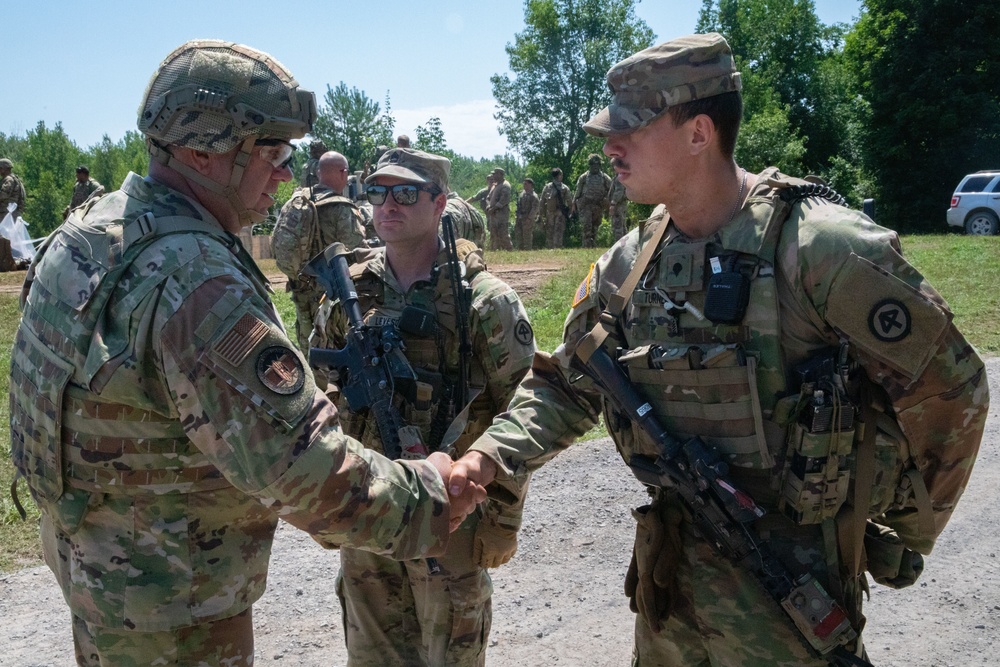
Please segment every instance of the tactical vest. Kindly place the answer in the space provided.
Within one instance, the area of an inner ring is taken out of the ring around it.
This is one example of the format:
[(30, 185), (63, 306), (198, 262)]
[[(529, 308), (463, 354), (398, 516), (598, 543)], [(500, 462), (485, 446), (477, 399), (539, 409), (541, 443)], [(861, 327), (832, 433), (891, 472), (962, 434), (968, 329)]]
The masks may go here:
[(583, 175), (584, 182), (581, 194), (581, 198), (584, 202), (597, 204), (601, 202), (608, 196), (610, 188), (610, 183), (608, 177), (602, 173), (592, 174), (589, 172)]
[[(112, 371), (129, 355), (127, 337), (108, 336), (102, 323), (107, 305), (123, 274), (152, 242), (168, 234), (194, 233), (207, 235), (230, 248), (245, 267), (256, 267), (236, 238), (214, 224), (182, 216), (156, 217), (148, 211), (123, 224), (120, 220), (88, 224), (83, 217), (100, 201), (105, 206), (121, 205), (126, 194), (116, 193), (74, 211), (59, 231), (50, 235), (39, 251), (27, 275), (22, 298), (23, 319), (15, 337), (11, 360), (11, 427), (13, 459), (19, 474), (26, 479), (35, 501), (56, 502), (67, 487), (112, 494), (157, 493), (187, 493), (227, 487), (229, 483), (186, 436), (178, 417), (103, 399), (100, 393)], [(160, 285), (163, 280), (145, 280), (124, 297), (134, 307)], [(44, 258), (54, 266), (75, 267), (65, 273), (49, 270), (36, 275), (35, 269)]]
[[(448, 265), (435, 268), (436, 279), (416, 284), (407, 297), (387, 289), (382, 279), (367, 269), (365, 262), (350, 267), (365, 323), (370, 326), (379, 326), (391, 322), (398, 324), (404, 308), (411, 306), (433, 313), (437, 328), (436, 334), (423, 336), (401, 330), (406, 358), (418, 376), (417, 386), (407, 392), (396, 391), (392, 400), (404, 424), (419, 429), (421, 441), (436, 449), (444, 434), (434, 430), (448, 425), (451, 420), (439, 415), (439, 411), (449, 409), (442, 402), (457, 383), (459, 372), (459, 337), (457, 309)], [(339, 406), (343, 430), (360, 441), (367, 447), (383, 452), (374, 417), (367, 412), (353, 413), (343, 398)], [(461, 271), (469, 284), (473, 284), (477, 275), (485, 269), (474, 242), (459, 238), (456, 243)], [(492, 415), (469, 414), (463, 436), (452, 443), (460, 452), (470, 444), (475, 434), (481, 433), (492, 419)], [(481, 365), (471, 362), (470, 399), (480, 392), (487, 382)], [(453, 412), (460, 413), (464, 406), (455, 405)], [(435, 427), (435, 420), (443, 420)]]

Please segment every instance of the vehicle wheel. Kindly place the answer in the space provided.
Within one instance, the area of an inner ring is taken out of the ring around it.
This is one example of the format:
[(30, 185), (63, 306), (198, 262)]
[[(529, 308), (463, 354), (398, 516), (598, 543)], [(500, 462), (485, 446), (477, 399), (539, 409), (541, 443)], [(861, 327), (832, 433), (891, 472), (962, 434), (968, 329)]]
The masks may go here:
[(980, 235), (985, 236), (996, 235), (1000, 226), (1000, 222), (995, 214), (990, 211), (977, 211), (970, 215), (965, 222), (965, 229), (967, 234), (972, 235)]

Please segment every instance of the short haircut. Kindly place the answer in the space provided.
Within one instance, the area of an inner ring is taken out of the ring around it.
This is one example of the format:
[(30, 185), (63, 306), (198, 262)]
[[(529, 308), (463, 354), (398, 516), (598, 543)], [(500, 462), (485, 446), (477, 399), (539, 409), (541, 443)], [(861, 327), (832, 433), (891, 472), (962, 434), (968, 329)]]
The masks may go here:
[(563, 171), (559, 168), (557, 167), (551, 169), (550, 174), (553, 178), (557, 177), (562, 175)]
[(668, 112), (675, 128), (694, 117), (704, 114), (711, 119), (719, 135), (719, 146), (724, 157), (733, 158), (743, 111), (742, 96), (738, 91), (734, 91), (700, 99), (670, 107)]

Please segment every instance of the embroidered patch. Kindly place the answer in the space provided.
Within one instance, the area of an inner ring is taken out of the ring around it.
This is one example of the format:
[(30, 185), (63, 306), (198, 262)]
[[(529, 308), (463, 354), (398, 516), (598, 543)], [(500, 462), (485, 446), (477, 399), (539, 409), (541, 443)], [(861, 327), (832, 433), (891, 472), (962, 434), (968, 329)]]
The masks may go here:
[(285, 347), (277, 346), (272, 346), (263, 350), (257, 357), (256, 368), (258, 379), (269, 389), (281, 395), (290, 395), (298, 392), (303, 387), (305, 379), (305, 372), (299, 357), (291, 350)]
[(516, 322), (514, 329), (514, 335), (516, 340), (522, 345), (527, 346), (531, 345), (533, 338), (533, 331), (531, 325), (527, 320), (521, 318)]
[(258, 318), (250, 313), (245, 313), (232, 328), (215, 343), (214, 349), (222, 358), (234, 366), (240, 366), (251, 351), (268, 333), (268, 326)]
[(907, 337), (911, 331), (911, 318), (910, 313), (906, 306), (899, 300), (888, 298), (877, 303), (870, 312), (868, 318), (869, 329), (876, 339), (885, 342), (897, 342)]
[(574, 308), (588, 298), (590, 293), (590, 285), (595, 265), (592, 263), (587, 275), (580, 284), (574, 295), (574, 299), (571, 307)]

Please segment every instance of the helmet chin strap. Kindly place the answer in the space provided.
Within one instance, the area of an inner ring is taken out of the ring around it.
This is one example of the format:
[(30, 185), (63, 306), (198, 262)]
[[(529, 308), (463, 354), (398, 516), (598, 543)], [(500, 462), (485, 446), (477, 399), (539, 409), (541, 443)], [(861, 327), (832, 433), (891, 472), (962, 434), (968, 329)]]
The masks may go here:
[(262, 223), (267, 216), (248, 208), (239, 196), (239, 187), (256, 141), (257, 135), (250, 135), (242, 143), (235, 159), (228, 185), (224, 185), (209, 178), (173, 156), (168, 149), (152, 139), (147, 141), (151, 157), (161, 164), (170, 168), (210, 191), (225, 197), (237, 215), (240, 227)]

